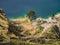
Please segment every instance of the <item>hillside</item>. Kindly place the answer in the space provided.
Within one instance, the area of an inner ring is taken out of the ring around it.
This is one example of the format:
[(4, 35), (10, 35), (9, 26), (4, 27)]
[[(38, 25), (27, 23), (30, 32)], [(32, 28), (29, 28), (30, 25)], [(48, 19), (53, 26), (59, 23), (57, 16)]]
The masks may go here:
[[(46, 38), (50, 39), (48, 38), (56, 39), (57, 37), (57, 40), (60, 36), (60, 23), (59, 25), (60, 21), (60, 17), (59, 19), (60, 15), (60, 14), (55, 15), (54, 17), (50, 17), (46, 19), (41, 18), (37, 18), (36, 20), (31, 21), (30, 22), (28, 18), (22, 18), (24, 19), (21, 18), (12, 20), (12, 23), (19, 28), (20, 28), (20, 32), (21, 30), (20, 35), (24, 35), (22, 36), (20, 36), (26, 40), (29, 39), (29, 40), (34, 38), (35, 39), (41, 38), (41, 37)], [(56, 27), (55, 28), (55, 26), (56, 26)], [(57, 29), (56, 30), (56, 28), (57, 28)]]
[(28, 45), (44, 45), (42, 44), (46, 45), (44, 44), (49, 45), (50, 43), (53, 45), (54, 45), (54, 43), (52, 43), (52, 41), (57, 43), (56, 44), (57, 45), (59, 45), (60, 43), (59, 44), (60, 40), (60, 17), (59, 19), (60, 15), (60, 14), (56, 14), (56, 15), (52, 17), (52, 16), (46, 19), (42, 18), (36, 18), (35, 20), (29, 21), (31, 20), (27, 17), (23, 18), (20, 18), (9, 20), (6, 16), (2, 9), (0, 9), (0, 43), (4, 44), (2, 43), (8, 43), (8, 45), (14, 44), (13, 45), (15, 44), (18, 45), (16, 44), (20, 45), (18, 44), (22, 45), (20, 44), (26, 45), (30, 44)]

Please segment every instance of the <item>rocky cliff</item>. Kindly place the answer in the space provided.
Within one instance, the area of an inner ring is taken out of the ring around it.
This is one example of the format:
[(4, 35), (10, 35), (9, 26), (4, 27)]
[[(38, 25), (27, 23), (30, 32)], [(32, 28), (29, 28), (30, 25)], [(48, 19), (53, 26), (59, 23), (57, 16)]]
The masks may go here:
[(7, 30), (9, 26), (8, 23), (8, 19), (5, 14), (3, 10), (0, 8), (0, 30)]
[[(27, 19), (22, 22), (18, 19), (14, 20), (12, 20), (12, 23), (20, 30), (18, 31), (17, 29), (17, 32), (20, 32), (20, 34), (19, 34), (22, 38), (26, 40), (30, 40), (28, 41), (35, 39), (36, 40), (42, 38), (40, 37), (47, 39), (56, 39), (60, 38), (60, 17), (59, 19), (60, 15), (60, 14), (55, 15), (54, 17), (50, 17), (46, 19), (42, 18), (37, 18), (37, 19), (30, 22), (28, 22), (28, 19)], [(22, 35), (23, 36), (21, 36), (21, 35)]]
[(10, 20), (9, 21), (5, 14), (3, 10), (0, 8), (0, 38), (1, 40), (1, 36), (5, 38), (3, 39), (5, 39), (9, 40), (14, 38), (17, 39), (15, 38), (22, 39), (27, 42), (36, 42), (36, 41), (40, 43), (41, 41), (42, 43), (48, 41), (46, 40), (51, 40), (54, 39), (52, 40), (56, 39), (60, 39), (60, 14), (55, 15), (54, 17), (50, 17), (46, 19), (42, 18), (37, 18), (36, 20), (30, 21), (29, 20), (29, 19), (25, 17), (26, 18), (22, 18)]

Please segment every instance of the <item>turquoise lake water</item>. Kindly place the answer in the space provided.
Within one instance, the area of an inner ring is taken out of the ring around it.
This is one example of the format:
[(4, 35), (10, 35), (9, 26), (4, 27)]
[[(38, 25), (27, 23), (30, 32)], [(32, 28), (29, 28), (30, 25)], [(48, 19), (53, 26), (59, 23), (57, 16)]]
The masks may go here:
[(31, 10), (33, 10), (37, 13), (35, 14), (37, 17), (41, 17), (45, 18), (51, 15), (53, 11), (55, 13), (56, 13), (60, 12), (60, 0), (0, 0), (0, 8), (2, 8), (5, 12), (8, 18), (17, 18), (22, 16), (22, 17), (28, 13), (30, 9)]

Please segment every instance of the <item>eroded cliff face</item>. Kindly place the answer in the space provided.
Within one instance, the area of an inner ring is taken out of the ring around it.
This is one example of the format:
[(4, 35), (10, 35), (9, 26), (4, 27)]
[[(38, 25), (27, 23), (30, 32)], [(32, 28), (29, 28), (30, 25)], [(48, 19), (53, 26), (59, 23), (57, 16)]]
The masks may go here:
[(3, 33), (7, 33), (9, 25), (8, 26), (9, 22), (8, 24), (8, 19), (5, 14), (3, 10), (0, 8), (0, 34)]

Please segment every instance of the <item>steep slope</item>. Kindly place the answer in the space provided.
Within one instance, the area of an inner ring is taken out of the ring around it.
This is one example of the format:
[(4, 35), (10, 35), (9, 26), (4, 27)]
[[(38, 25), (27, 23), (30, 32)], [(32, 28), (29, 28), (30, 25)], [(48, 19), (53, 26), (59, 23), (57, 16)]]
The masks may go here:
[(7, 30), (9, 26), (8, 24), (8, 20), (5, 14), (1, 8), (0, 9), (0, 30)]
[[(0, 8), (0, 40), (2, 40), (9, 39), (9, 37), (7, 35), (9, 24), (8, 19), (5, 14), (3, 10)], [(1, 37), (1, 36), (5, 38), (3, 39)]]

